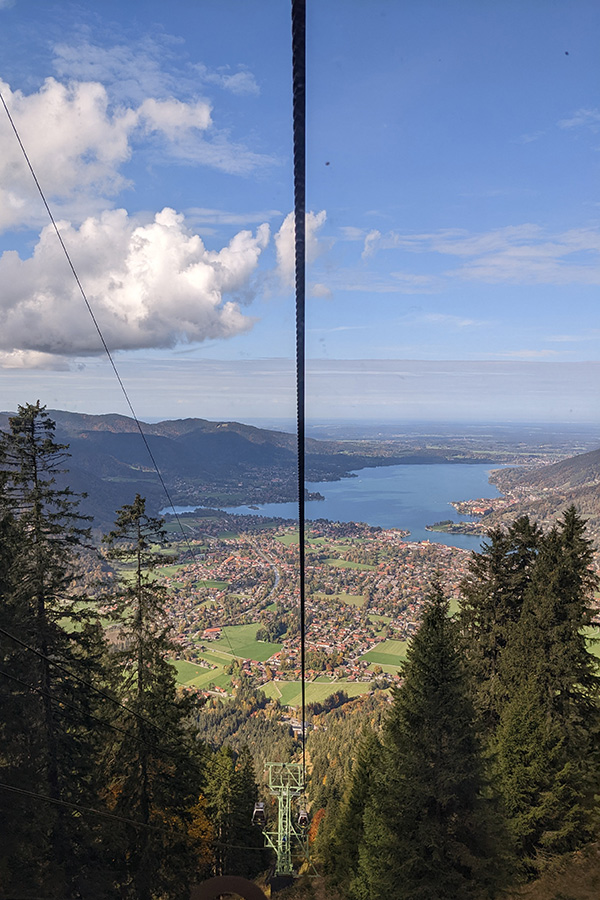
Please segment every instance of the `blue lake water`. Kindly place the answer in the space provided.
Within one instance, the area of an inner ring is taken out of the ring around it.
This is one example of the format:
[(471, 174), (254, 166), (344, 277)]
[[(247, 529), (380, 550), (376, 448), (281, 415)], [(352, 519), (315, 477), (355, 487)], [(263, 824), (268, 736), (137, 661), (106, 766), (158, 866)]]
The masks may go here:
[[(318, 491), (325, 497), (325, 501), (307, 501), (306, 506), (306, 518), (310, 520), (324, 518), (334, 521), (350, 521), (411, 530), (410, 541), (428, 540), (468, 549), (479, 549), (481, 537), (466, 535), (451, 535), (426, 531), (425, 526), (441, 520), (470, 521), (469, 517), (460, 516), (450, 504), (452, 501), (501, 496), (487, 480), (493, 466), (477, 464), (438, 464), (434, 465), (401, 465), (362, 469), (356, 472), (356, 476), (336, 482), (307, 483), (308, 491)], [(297, 518), (297, 503), (267, 503), (254, 510), (246, 506), (226, 509), (231, 513)], [(176, 507), (178, 512), (193, 511), (194, 507)]]

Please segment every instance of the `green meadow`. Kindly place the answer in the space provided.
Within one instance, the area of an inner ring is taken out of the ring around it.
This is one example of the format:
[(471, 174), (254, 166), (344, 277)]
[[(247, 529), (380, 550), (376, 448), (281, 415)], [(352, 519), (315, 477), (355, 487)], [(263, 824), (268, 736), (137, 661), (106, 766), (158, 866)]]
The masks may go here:
[[(224, 668), (228, 661), (222, 659), (218, 668), (209, 669), (185, 660), (174, 660), (172, 663), (176, 671), (176, 678), (178, 683), (185, 686), (201, 689), (208, 689), (210, 683), (228, 690), (231, 685), (231, 676), (224, 674)], [(216, 662), (216, 660), (207, 657), (207, 661)]]
[(392, 639), (383, 642), (373, 649), (368, 651), (360, 658), (368, 662), (397, 668), (406, 657), (407, 641), (390, 640)]
[[(343, 690), (351, 697), (356, 697), (371, 690), (370, 684), (340, 681), (326, 683), (320, 682), (311, 682), (306, 685), (306, 703), (321, 702), (338, 690)], [(261, 689), (269, 697), (279, 700), (282, 705), (296, 707), (301, 704), (301, 685), (300, 681), (280, 682), (271, 681), (263, 685)]]
[(211, 642), (211, 648), (222, 652), (231, 657), (261, 661), (265, 661), (282, 649), (283, 645), (278, 643), (260, 642), (256, 640), (256, 634), (260, 626), (257, 622), (248, 625), (226, 626), (222, 629), (222, 636), (219, 640)]

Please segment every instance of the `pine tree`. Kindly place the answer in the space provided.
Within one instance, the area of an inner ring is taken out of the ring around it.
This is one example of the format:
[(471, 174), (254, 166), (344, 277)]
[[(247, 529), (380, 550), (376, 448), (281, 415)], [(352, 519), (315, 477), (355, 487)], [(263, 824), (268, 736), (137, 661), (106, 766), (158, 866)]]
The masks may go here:
[(234, 874), (252, 878), (264, 867), (265, 855), (261, 849), (263, 840), (260, 829), (252, 824), (252, 812), (258, 795), (251, 755), (246, 747), (238, 756), (229, 746), (224, 745), (215, 751), (208, 766), (205, 790), (207, 814), (214, 830), (214, 875)]
[(117, 689), (130, 714), (120, 713), (115, 723), (128, 734), (115, 742), (108, 764), (109, 787), (108, 802), (115, 813), (138, 822), (140, 827), (126, 827), (121, 838), (127, 847), (126, 869), (120, 876), (135, 900), (149, 900), (167, 890), (184, 890), (197, 857), (188, 832), (202, 784), (203, 750), (192, 742), (189, 719), (196, 707), (194, 699), (177, 693), (175, 670), (169, 661), (174, 649), (166, 608), (168, 596), (166, 589), (153, 578), (153, 570), (165, 561), (166, 537), (162, 520), (147, 515), (144, 500), (137, 494), (133, 504), (123, 506), (118, 512), (115, 529), (104, 538), (108, 558), (119, 563), (120, 569), (113, 605), (122, 649), (115, 654), (119, 674)]
[(585, 631), (591, 620), (590, 602), (598, 580), (590, 568), (594, 551), (585, 535), (585, 525), (572, 506), (559, 524), (544, 537), (523, 604), (522, 612), (503, 657), (501, 677), (510, 697), (500, 717), (495, 746), (498, 774), (517, 848), (528, 872), (535, 871), (547, 855), (573, 850), (589, 839), (594, 827), (596, 778), (598, 766), (597, 738), (600, 730), (597, 659), (588, 649)]
[(357, 876), (359, 850), (364, 834), (363, 818), (374, 784), (374, 776), (382, 749), (376, 734), (366, 729), (363, 734), (352, 771), (344, 797), (331, 816), (331, 810), (327, 810), (327, 825), (333, 818), (333, 826), (325, 827), (319, 842), (323, 849), (323, 854), (326, 868), (333, 884), (352, 889)]
[(489, 738), (497, 726), (502, 706), (506, 699), (506, 689), (501, 680), (501, 658), (509, 640), (512, 629), (520, 617), (526, 591), (529, 585), (543, 534), (536, 523), (531, 523), (527, 515), (518, 519), (506, 530), (497, 528), (490, 531), (480, 553), (474, 553), (469, 565), (469, 574), (462, 583), (460, 622), (474, 695), (474, 701), (483, 732)]
[(78, 550), (88, 538), (87, 521), (77, 512), (78, 498), (67, 488), (58, 488), (56, 480), (64, 471), (68, 448), (54, 441), (54, 424), (40, 403), (19, 407), (18, 414), (9, 420), (10, 432), (0, 436), (0, 456), (2, 467), (2, 522), (8, 537), (2, 549), (2, 658), (4, 689), (11, 697), (3, 727), (6, 782), (49, 798), (47, 805), (20, 797), (16, 821), (6, 823), (14, 838), (25, 827), (28, 837), (14, 856), (4, 857), (9, 881), (15, 890), (41, 888), (48, 898), (79, 890), (94, 869), (93, 882), (102, 890), (96, 851), (103, 831), (98, 820), (77, 820), (60, 804), (66, 802), (93, 806), (97, 798), (97, 761), (102, 737), (92, 717), (97, 706), (94, 692), (67, 673), (71, 672), (89, 682), (98, 676), (104, 648), (93, 613), (88, 614), (86, 599), (74, 588)]
[(457, 627), (448, 616), (448, 605), (437, 582), (431, 591), (421, 627), (409, 646), (402, 687), (395, 692), (393, 708), (384, 730), (383, 748), (373, 790), (364, 815), (364, 838), (359, 849), (359, 872), (352, 895), (361, 900), (381, 900), (392, 897), (402, 900), (452, 900), (491, 897), (501, 877), (497, 841), (498, 823), (494, 821), (491, 801), (486, 799), (480, 752), (475, 735), (474, 716), (458, 644)]

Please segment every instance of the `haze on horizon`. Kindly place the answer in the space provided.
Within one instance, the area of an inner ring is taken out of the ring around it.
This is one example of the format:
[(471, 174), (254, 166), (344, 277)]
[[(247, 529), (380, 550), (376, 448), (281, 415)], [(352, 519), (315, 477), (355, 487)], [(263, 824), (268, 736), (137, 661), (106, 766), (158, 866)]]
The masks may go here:
[[(467, 0), (426, 0), (419, 4), (308, 1), (308, 416), (316, 420), (595, 423), (599, 419), (600, 329), (596, 310), (600, 276), (598, 43), (600, 8), (591, 0), (562, 4), (473, 4)], [(286, 419), (294, 416), (294, 317), (292, 287), (291, 63), (288, 5), (270, 0), (206, 0), (201, 4), (105, 0), (95, 9), (55, 0), (0, 0), (0, 87), (56, 216), (80, 277), (140, 418)], [(0, 409), (39, 399), (50, 408), (96, 413), (128, 411), (32, 183), (4, 112), (0, 117)]]

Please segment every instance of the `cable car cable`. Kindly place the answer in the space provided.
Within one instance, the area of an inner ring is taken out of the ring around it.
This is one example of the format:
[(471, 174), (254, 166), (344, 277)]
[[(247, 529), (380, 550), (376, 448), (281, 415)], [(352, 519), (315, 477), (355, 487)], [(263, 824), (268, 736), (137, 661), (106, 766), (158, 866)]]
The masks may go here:
[(306, 190), (306, 0), (292, 0), (292, 69), (293, 91), (293, 153), (294, 187), (295, 256), (296, 344), (297, 429), (299, 554), (301, 689), (302, 733), (302, 763), (303, 783), (306, 783), (306, 656), (305, 651), (306, 633), (305, 560), (305, 329), (305, 270), (306, 248), (305, 244)]

